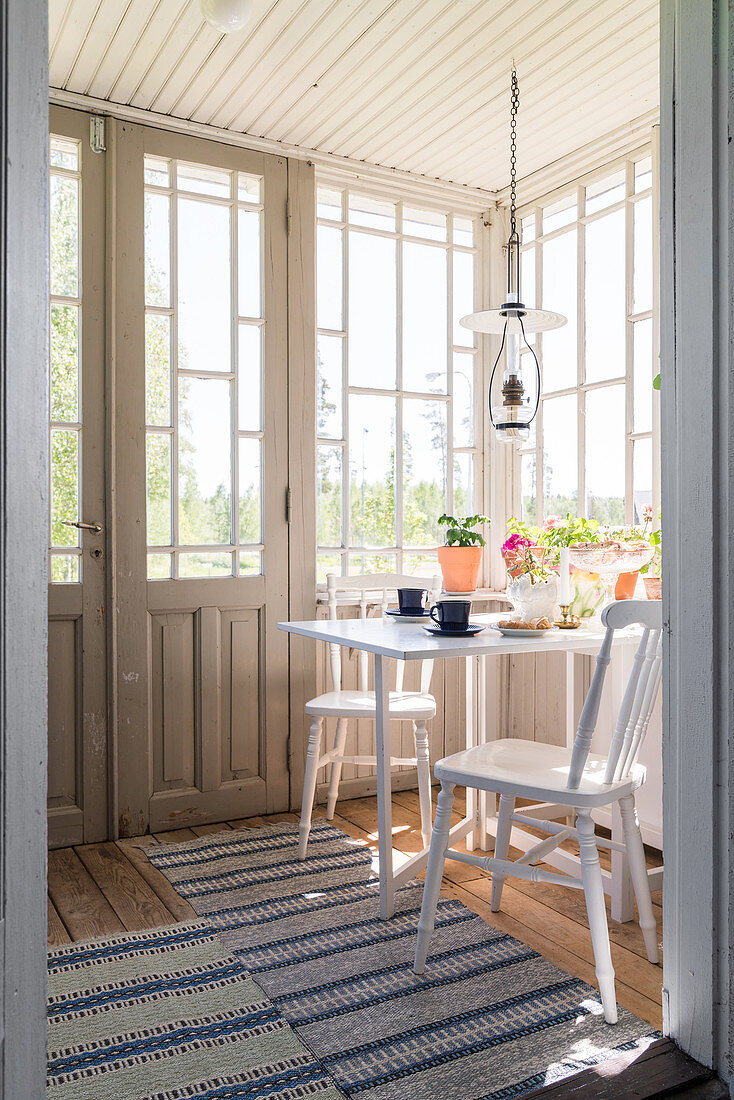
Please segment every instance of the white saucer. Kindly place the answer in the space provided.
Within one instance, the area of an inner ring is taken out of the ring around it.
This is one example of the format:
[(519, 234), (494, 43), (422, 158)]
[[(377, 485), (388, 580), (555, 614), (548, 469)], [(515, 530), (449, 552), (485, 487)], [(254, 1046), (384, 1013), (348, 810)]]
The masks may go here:
[(558, 628), (554, 626), (544, 629), (522, 629), (501, 627), (496, 623), (490, 624), (491, 629), (495, 629), (503, 635), (509, 637), (541, 637), (551, 632), (558, 630)]

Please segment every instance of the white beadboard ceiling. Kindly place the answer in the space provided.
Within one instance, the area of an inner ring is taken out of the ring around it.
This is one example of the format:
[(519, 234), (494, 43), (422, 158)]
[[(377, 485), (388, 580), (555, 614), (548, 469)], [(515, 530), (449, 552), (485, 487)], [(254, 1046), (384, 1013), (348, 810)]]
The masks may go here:
[(496, 192), (507, 186), (509, 70), (513, 56), (517, 62), (520, 84), (518, 175), (527, 176), (614, 131), (634, 130), (635, 120), (652, 117), (658, 106), (658, 0), (415, 0), (254, 0), (254, 16), (245, 31), (225, 37), (204, 23), (197, 0), (50, 0), (50, 87), (312, 150)]

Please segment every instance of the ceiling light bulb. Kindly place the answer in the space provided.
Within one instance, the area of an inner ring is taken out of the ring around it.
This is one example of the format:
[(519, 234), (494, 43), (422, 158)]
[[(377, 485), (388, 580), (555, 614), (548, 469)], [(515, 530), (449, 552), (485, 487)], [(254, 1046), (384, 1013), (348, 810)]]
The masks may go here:
[(253, 0), (200, 0), (201, 12), (208, 23), (215, 29), (221, 33), (228, 34), (240, 31), (244, 28), (250, 19), (253, 7)]

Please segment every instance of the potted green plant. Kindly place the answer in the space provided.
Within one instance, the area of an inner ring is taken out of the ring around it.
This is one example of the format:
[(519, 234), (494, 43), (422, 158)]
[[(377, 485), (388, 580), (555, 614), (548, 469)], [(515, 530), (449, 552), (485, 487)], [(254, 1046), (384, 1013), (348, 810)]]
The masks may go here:
[(647, 599), (662, 599), (661, 560), (661, 530), (650, 531), (648, 539), (655, 552), (653, 558), (648, 565), (644, 566), (640, 571), (642, 575)]
[(481, 524), (489, 525), (490, 520), (481, 514), (459, 519), (445, 513), (438, 518), (438, 523), (446, 527), (446, 543), (437, 550), (439, 564), (442, 572), (444, 591), (448, 593), (463, 593), (475, 591), (482, 558), (482, 554), (486, 541), (481, 532), (474, 529)]
[(519, 574), (507, 584), (507, 595), (518, 618), (527, 621), (545, 617), (552, 621), (556, 618), (558, 603), (558, 576), (550, 563), (545, 560), (545, 550), (541, 546), (542, 554), (537, 556), (534, 547), (527, 547), (522, 559), (518, 564)]

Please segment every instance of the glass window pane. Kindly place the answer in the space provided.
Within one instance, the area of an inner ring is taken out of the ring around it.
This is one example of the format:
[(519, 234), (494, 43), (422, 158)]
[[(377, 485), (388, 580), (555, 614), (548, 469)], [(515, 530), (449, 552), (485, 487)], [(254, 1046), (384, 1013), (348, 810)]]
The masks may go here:
[(317, 217), (339, 222), (343, 221), (343, 213), (342, 206), (343, 196), (342, 192), (325, 188), (317, 188)]
[(366, 196), (349, 193), (349, 210), (348, 219), (351, 224), (390, 231), (395, 231), (395, 204)]
[(218, 379), (199, 379), (182, 377), (179, 381), (179, 443), (178, 452), (179, 474), (179, 541), (181, 545), (231, 544), (231, 423), (230, 382)]
[(456, 346), (474, 346), (475, 339), (474, 333), (459, 324), (460, 318), (474, 312), (474, 255), (470, 253), (453, 252), (453, 341)]
[(168, 434), (148, 433), (146, 440), (147, 526), (147, 542), (149, 546), (162, 546), (171, 545), (171, 438)]
[(241, 438), (239, 444), (239, 544), (258, 543), (262, 540), (262, 477), (261, 444), (259, 439)]
[(72, 430), (52, 430), (51, 438), (51, 545), (59, 547), (79, 546), (79, 534), (76, 528), (65, 526), (63, 521), (76, 521), (80, 519), (79, 508), (79, 437), (77, 432)]
[(239, 560), (239, 576), (256, 576), (262, 573), (262, 551), (240, 551)]
[(261, 214), (259, 210), (240, 209), (238, 213), (238, 284), (239, 312), (241, 316), (254, 317), (261, 317), (263, 311), (261, 281), (261, 244), (260, 240), (261, 222)]
[(239, 443), (239, 544), (258, 543), (262, 541), (262, 478), (261, 443), (260, 439), (240, 438)]
[(50, 181), (50, 294), (68, 296), (77, 296), (79, 291), (79, 180), (52, 175)]
[(521, 242), (525, 244), (535, 240), (536, 236), (536, 217), (534, 212), (521, 220)]
[(350, 442), (349, 447), (350, 509), (350, 540), (352, 545), (374, 547), (395, 545), (395, 399), (382, 396), (351, 395), (349, 401)]
[(473, 395), (474, 385), (475, 356), (464, 353), (455, 352), (453, 358), (453, 446), (458, 447), (472, 446), (474, 441), (474, 399)]
[(586, 321), (586, 380), (591, 381), (625, 376), (626, 304), (625, 265), (625, 210), (621, 209), (586, 226), (585, 253), (586, 278), (585, 299)]
[(453, 243), (461, 246), (470, 247), (474, 247), (474, 227), (472, 219), (453, 216)]
[(170, 307), (171, 303), (170, 290), (170, 199), (168, 195), (145, 193), (145, 301), (147, 305)]
[(448, 475), (447, 426), (447, 403), (413, 399), (404, 399), (403, 407), (403, 546), (408, 547), (434, 547), (442, 538), (437, 522), (438, 516), (446, 512)]
[(635, 178), (634, 187), (635, 193), (639, 193), (651, 187), (652, 185), (652, 164), (651, 157), (647, 157), (635, 163), (634, 170)]
[(653, 303), (653, 290), (652, 257), (653, 245), (652, 218), (652, 196), (648, 197), (634, 204), (634, 273), (633, 288), (635, 313), (651, 310)]
[(446, 241), (446, 215), (439, 212), (420, 210), (404, 206), (403, 211), (402, 232), (408, 236), (416, 236), (439, 241)]
[(198, 578), (207, 577), (214, 578), (232, 576), (232, 553), (191, 552), (179, 554), (179, 577), (184, 578)]
[(165, 187), (170, 187), (170, 162), (166, 159), (150, 156), (146, 156), (144, 160), (144, 181), (146, 185)]
[(520, 269), (521, 277), (521, 299), (524, 304), (532, 308), (535, 308), (536, 296), (536, 248), (531, 248), (522, 252)]
[(227, 198), (231, 196), (232, 179), (230, 171), (203, 165), (179, 164), (177, 166), (177, 185), (180, 190), (206, 195)]
[(537, 460), (535, 452), (521, 455), (521, 517), (523, 521), (532, 524), (537, 524), (536, 474)]
[(178, 367), (192, 370), (231, 372), (231, 363), (232, 321), (230, 253), (230, 208), (179, 197), (178, 205)]
[(619, 385), (590, 391), (586, 395), (586, 516), (605, 524), (620, 525), (625, 524), (625, 386)]
[(634, 432), (652, 431), (653, 373), (653, 325), (652, 318), (634, 323)]
[(147, 314), (145, 320), (146, 409), (146, 423), (150, 425), (171, 426), (170, 398), (171, 388), (170, 363), (171, 335), (170, 330), (171, 322), (168, 316)]
[(80, 579), (80, 559), (79, 555), (52, 554), (50, 557), (50, 578), (52, 583), (77, 583)]
[(78, 336), (79, 310), (77, 306), (51, 305), (50, 360), (51, 420), (59, 422), (77, 422), (79, 418), (78, 390), (79, 386), (79, 359)]
[(323, 335), (317, 337), (317, 436), (322, 437), (342, 438), (342, 407), (343, 375), (342, 370), (343, 338)]
[(324, 226), (317, 226), (317, 327), (341, 331), (343, 327), (342, 312), (343, 296), (342, 285), (342, 249), (343, 235), (341, 229)]
[(474, 514), (475, 504), (474, 481), (474, 456), (467, 453), (454, 453), (453, 458), (453, 515), (462, 516)]
[(402, 573), (408, 576), (414, 576), (428, 579), (432, 581), (435, 576), (440, 578), (441, 573), (436, 554), (424, 553), (419, 554), (415, 553), (406, 552), (403, 554), (402, 569)]
[(50, 144), (50, 166), (75, 171), (79, 169), (79, 143), (71, 140), (55, 137), (51, 137)]
[(348, 564), (348, 575), (352, 576), (364, 574), (396, 573), (397, 555), (394, 553), (356, 553), (349, 555)]
[(262, 201), (262, 179), (258, 177), (249, 176), (239, 172), (238, 177), (238, 192), (237, 197), (240, 202), (259, 203)]
[(575, 222), (577, 217), (577, 203), (575, 194), (565, 196), (543, 209), (542, 226), (542, 232), (546, 234)]
[(366, 235), (350, 230), (349, 243), (349, 376), (351, 385), (394, 389), (396, 383), (396, 242), (392, 239)]
[(542, 334), (542, 375), (544, 392), (576, 386), (578, 366), (577, 357), (577, 231), (575, 229), (544, 244), (542, 252), (542, 303), (544, 308), (563, 314), (567, 319), (567, 324), (562, 327)]
[(325, 583), (329, 572), (338, 576), (342, 575), (342, 555), (338, 554), (317, 554), (316, 559), (316, 581), (321, 584)]
[(586, 190), (586, 214), (592, 214), (622, 200), (625, 196), (625, 170), (621, 169), (613, 174), (588, 186)]
[(447, 254), (445, 249), (403, 241), (403, 293), (402, 338), (403, 389), (416, 391), (445, 393), (447, 389)]
[(262, 429), (262, 330), (259, 325), (239, 324), (238, 372), (239, 427), (241, 430), (258, 431)]
[(577, 398), (575, 394), (544, 401), (542, 406), (543, 424), (543, 484), (545, 517), (555, 515), (578, 514), (578, 450), (577, 439), (578, 425)]
[(163, 554), (154, 553), (147, 556), (147, 573), (148, 579), (154, 580), (159, 579), (171, 579), (172, 554)]
[(318, 447), (317, 455), (317, 545), (322, 546), (342, 546), (342, 447)]
[[(645, 509), (652, 507), (652, 438), (642, 438), (634, 441), (633, 448), (633, 522), (641, 526), (645, 521)], [(660, 526), (658, 518), (653, 517), (653, 530)]]

